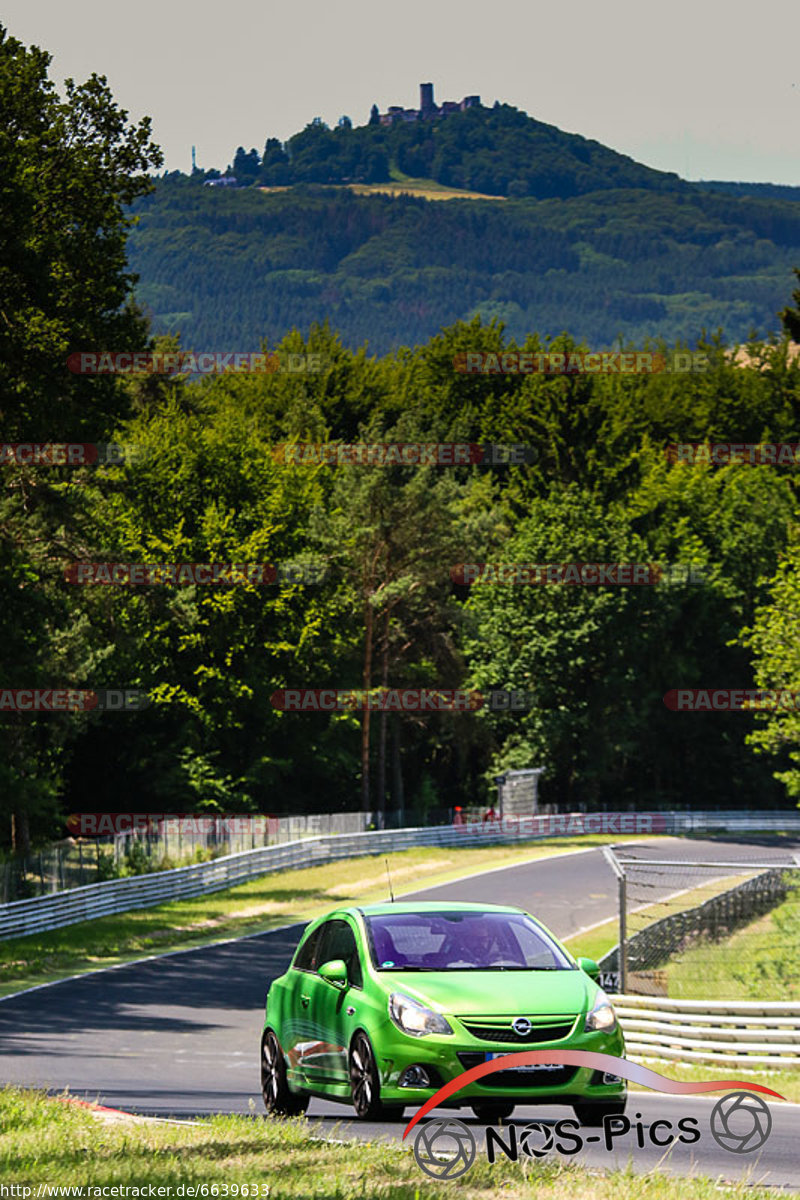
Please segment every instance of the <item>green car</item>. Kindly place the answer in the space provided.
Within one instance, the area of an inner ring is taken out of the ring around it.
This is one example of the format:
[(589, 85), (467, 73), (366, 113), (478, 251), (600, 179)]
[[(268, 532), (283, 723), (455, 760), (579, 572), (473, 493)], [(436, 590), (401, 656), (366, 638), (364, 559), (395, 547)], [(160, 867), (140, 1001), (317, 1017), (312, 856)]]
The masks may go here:
[[(576, 960), (542, 924), (519, 908), (457, 903), (392, 903), (338, 910), (308, 925), (288, 970), (269, 988), (261, 1051), (262, 1095), (269, 1114), (291, 1115), (306, 1112), (311, 1095), (352, 1103), (359, 1118), (401, 1117), (406, 1105), (420, 1106), (444, 1084), (469, 1068), (501, 1055), (527, 1049), (580, 1049), (624, 1057), (624, 1040), (610, 1001), (596, 983), (597, 965), (589, 959)], [(516, 1104), (563, 1104), (572, 1106), (581, 1124), (600, 1125), (604, 1116), (624, 1113), (627, 1084), (616, 1076), (556, 1063), (497, 1071), (466, 1087), (449, 1101), (449, 1106), (470, 1106), (481, 1121), (507, 1120)]]

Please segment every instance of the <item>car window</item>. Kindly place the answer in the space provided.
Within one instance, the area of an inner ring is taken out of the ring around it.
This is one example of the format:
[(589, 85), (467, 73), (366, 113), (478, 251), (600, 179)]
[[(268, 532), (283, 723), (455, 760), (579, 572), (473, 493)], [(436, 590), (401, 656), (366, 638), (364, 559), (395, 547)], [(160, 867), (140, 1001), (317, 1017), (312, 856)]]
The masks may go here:
[(527, 970), (555, 970), (572, 969), (572, 964), (557, 945), (530, 917), (522, 913), (487, 913), (442, 910), (417, 913), (389, 913), (368, 917), (368, 923), (374, 964), (380, 970), (462, 970), (466, 969)]
[(363, 987), (363, 978), (356, 940), (352, 928), (345, 920), (335, 919), (325, 923), (322, 927), (323, 933), (322, 941), (318, 956), (317, 967), (335, 959), (342, 959), (347, 967), (349, 981), (352, 986)]
[(320, 943), (320, 937), (323, 926), (318, 926), (301, 945), (296, 954), (293, 964), (293, 968), (304, 970), (316, 970), (319, 963), (316, 953)]
[(555, 947), (549, 940), (545, 940), (542, 933), (536, 927), (525, 921), (516, 920), (509, 927), (509, 931), (515, 945), (518, 949), (523, 961), (529, 967), (547, 968), (564, 967), (563, 956), (557, 954)]

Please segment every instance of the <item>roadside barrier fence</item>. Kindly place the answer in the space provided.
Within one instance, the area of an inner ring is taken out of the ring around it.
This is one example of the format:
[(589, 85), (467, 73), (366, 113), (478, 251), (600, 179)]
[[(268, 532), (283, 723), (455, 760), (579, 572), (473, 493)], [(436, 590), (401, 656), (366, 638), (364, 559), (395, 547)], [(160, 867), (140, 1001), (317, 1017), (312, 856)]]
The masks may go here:
[(623, 994), (614, 997), (613, 1003), (625, 1036), (627, 1057), (694, 1063), (701, 1063), (752, 1069), (800, 1067), (800, 1003), (690, 1000), (669, 999)]
[(602, 850), (618, 881), (618, 943), (600, 959), (601, 983), (608, 991), (689, 1000), (699, 995), (710, 1000), (730, 997), (732, 984), (741, 997), (771, 1000), (800, 998), (800, 963), (789, 949), (797, 919), (797, 901), (800, 894), (800, 856), (789, 847), (775, 843), (751, 850), (742, 858), (720, 844), (717, 860), (666, 859), (655, 846), (630, 848), (619, 845)]
[(260, 847), (177, 868), (104, 881), (0, 905), (0, 941), (134, 909), (140, 909), (223, 890), (276, 871), (306, 867), (347, 858), (396, 852), (420, 846), (461, 846), (492, 843), (503, 844), (592, 833), (606, 834), (612, 839), (622, 834), (642, 835), (668, 833), (793, 829), (800, 833), (800, 817), (796, 812), (750, 813), (664, 813), (607, 812), (524, 816), (495, 820), (479, 820), (435, 826), (310, 836), (281, 844)]

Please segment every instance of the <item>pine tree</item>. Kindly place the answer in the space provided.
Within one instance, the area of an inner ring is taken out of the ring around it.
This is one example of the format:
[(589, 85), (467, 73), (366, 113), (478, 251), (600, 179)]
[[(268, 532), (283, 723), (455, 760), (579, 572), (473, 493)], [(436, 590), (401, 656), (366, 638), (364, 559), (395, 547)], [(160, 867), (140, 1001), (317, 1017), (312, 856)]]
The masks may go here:
[[(779, 314), (785, 330), (794, 342), (800, 342), (800, 287), (793, 291), (792, 298), (795, 302), (794, 309), (788, 306)], [(800, 282), (800, 268), (794, 268), (794, 273)]]

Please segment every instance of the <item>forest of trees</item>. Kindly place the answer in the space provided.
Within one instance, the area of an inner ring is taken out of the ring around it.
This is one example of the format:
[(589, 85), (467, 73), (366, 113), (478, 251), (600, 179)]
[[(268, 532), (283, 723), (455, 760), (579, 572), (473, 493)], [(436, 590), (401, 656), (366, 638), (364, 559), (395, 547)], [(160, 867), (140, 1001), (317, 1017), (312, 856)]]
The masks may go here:
[(566, 200), (432, 201), (409, 196), (356, 195), (348, 190), (303, 185), (282, 193), (207, 188), (189, 177), (173, 175), (158, 181), (155, 193), (133, 205), (138, 222), (129, 240), (130, 263), (141, 277), (136, 296), (151, 317), (155, 333), (181, 333), (184, 346), (257, 350), (263, 337), (276, 342), (288, 329), (327, 319), (352, 350), (366, 343), (377, 354), (425, 342), (442, 328), (480, 313), (484, 320), (500, 319), (518, 340), (534, 329), (544, 336), (567, 331), (598, 346), (610, 346), (619, 338), (640, 342), (649, 337), (695, 341), (704, 330), (722, 329), (730, 340), (744, 340), (755, 330), (765, 335), (779, 327), (776, 313), (787, 297), (793, 264), (800, 258), (800, 205), (790, 200), (731, 196), (701, 191), (604, 190)]
[[(286, 337), (282, 351), (319, 353), (328, 366), (319, 374), (225, 375), (196, 382), (150, 376), (124, 385), (131, 416), (121, 423), (95, 418), (94, 439), (114, 438), (141, 449), (125, 466), (80, 468), (6, 467), (7, 505), (23, 487), (41, 512), (61, 506), (59, 533), (52, 543), (15, 539), (17, 588), (29, 603), (9, 595), (27, 646), (37, 644), (36, 681), (146, 688), (154, 703), (139, 714), (27, 717), (14, 733), (23, 752), (40, 743), (36, 803), (44, 826), (91, 789), (95, 806), (190, 810), (199, 805), (278, 812), (359, 807), (362, 787), (360, 713), (283, 713), (269, 702), (277, 688), (361, 687), (369, 648), (373, 685), (518, 689), (535, 693), (535, 706), (522, 712), (373, 716), (369, 806), (414, 809), (485, 801), (499, 768), (545, 765), (544, 799), (561, 804), (779, 806), (798, 784), (792, 716), (670, 712), (662, 698), (674, 687), (800, 686), (800, 641), (773, 629), (772, 595), (793, 598), (779, 620), (799, 623), (796, 467), (673, 463), (665, 448), (675, 441), (792, 441), (800, 413), (800, 366), (787, 364), (786, 346), (762, 347), (765, 369), (732, 367), (712, 344), (709, 371), (681, 376), (470, 376), (453, 372), (453, 357), (465, 348), (501, 349), (509, 344), (498, 327), (476, 322), (452, 327), (417, 350), (373, 360), (348, 350), (324, 327)], [(290, 440), (518, 442), (538, 449), (536, 464), (504, 467), (306, 466), (276, 461), (273, 447)], [(77, 587), (62, 583), (69, 562), (294, 562), (308, 559), (329, 569), (318, 585)], [(676, 580), (652, 587), (507, 587), (454, 584), (450, 568), (461, 562), (689, 562), (704, 568), (703, 583)], [(32, 665), (5, 646), (4, 682), (28, 678)], [(5, 796), (17, 796), (29, 771), (7, 754)], [(771, 754), (758, 756), (747, 742), (754, 729)], [(30, 608), (34, 582), (47, 606)]]
[[(68, 355), (91, 348), (133, 351), (154, 343), (134, 304), (125, 248), (131, 204), (143, 217), (133, 258), (160, 257), (166, 288), (193, 264), (195, 287), (231, 288), (213, 348), (248, 349), (233, 291), (245, 271), (257, 287), (276, 274), (302, 294), (304, 269), (326, 273), (346, 255), (360, 261), (354, 275), (377, 290), (416, 270), (402, 224), (415, 218), (422, 259), (436, 258), (443, 297), (467, 268), (447, 207), (323, 195), (289, 205), (256, 195), (209, 196), (178, 180), (142, 201), (161, 158), (145, 122), (131, 128), (98, 77), (59, 100), (46, 80), (47, 57), (0, 33), (0, 59), (10, 113), (0, 132), (7, 170), (0, 217), (17, 250), (0, 276), (0, 388), (5, 442), (118, 442), (138, 450), (116, 466), (50, 466), (3, 459), (0, 508), (1, 687), (144, 688), (152, 703), (140, 713), (0, 713), (0, 838), (52, 836), (74, 808), (108, 809), (297, 812), (367, 807), (416, 813), (489, 799), (492, 777), (503, 767), (543, 766), (542, 799), (562, 805), (776, 807), (800, 797), (800, 713), (673, 712), (662, 699), (674, 687), (800, 688), (800, 553), (797, 466), (676, 462), (666, 449), (674, 441), (797, 442), (800, 437), (800, 368), (783, 341), (751, 346), (752, 365), (734, 366), (719, 339), (692, 338), (708, 356), (708, 370), (686, 374), (466, 375), (453, 368), (463, 351), (571, 351), (579, 338), (523, 335), (477, 316), (380, 355), (349, 347), (333, 325), (309, 319), (299, 332), (278, 306), (259, 331), (284, 353), (319, 353), (322, 371), (206, 377), (82, 375), (67, 370)], [(372, 715), (364, 760), (362, 713), (283, 713), (270, 700), (278, 688), (356, 688), (368, 685), (526, 690), (536, 701), (521, 711)], [(782, 277), (771, 255), (797, 244), (792, 206), (707, 195), (682, 202), (693, 249), (708, 273), (763, 252), (772, 284)], [(280, 461), (275, 445), (295, 441), (507, 442), (534, 447), (536, 462), (498, 467), (303, 465)], [(461, 209), (461, 239), (511, 295), (520, 236), (541, 271), (582, 252), (565, 205), (559, 205), (543, 239), (533, 209)], [(76, 562), (236, 563), (307, 561), (327, 568), (317, 585), (75, 586), (64, 574)], [(694, 563), (702, 577), (644, 586), (462, 586), (451, 574), (459, 562)], [(633, 210), (604, 228), (595, 256), (620, 254), (649, 241)], [(720, 231), (731, 211), (739, 212), (743, 243), (720, 250)], [(650, 214), (678, 223), (677, 197), (651, 195)], [(397, 255), (393, 272), (369, 247), (381, 235)], [(800, 318), (784, 279), (787, 331)], [(176, 230), (180, 206), (188, 214), (185, 235)]]

